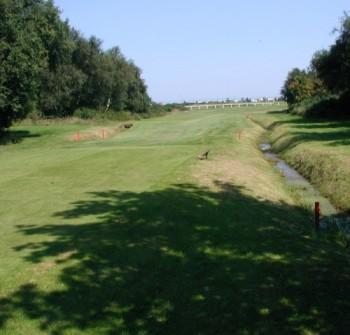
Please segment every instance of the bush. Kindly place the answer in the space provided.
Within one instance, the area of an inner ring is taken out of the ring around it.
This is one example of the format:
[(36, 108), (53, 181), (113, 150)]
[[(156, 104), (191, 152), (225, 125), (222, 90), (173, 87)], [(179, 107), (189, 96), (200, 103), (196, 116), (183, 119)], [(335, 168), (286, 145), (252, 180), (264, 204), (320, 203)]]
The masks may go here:
[(348, 91), (339, 96), (335, 95), (321, 96), (317, 96), (303, 100), (301, 103), (295, 104), (290, 107), (289, 112), (293, 114), (296, 114), (307, 117), (312, 117), (339, 118), (350, 117), (350, 91)]
[(338, 111), (341, 115), (350, 117), (350, 90), (347, 91), (341, 95), (338, 101)]
[(107, 112), (99, 111), (101, 110), (85, 107), (77, 109), (74, 113), (73, 116), (81, 119), (86, 119), (105, 120), (124, 121), (137, 118), (142, 118), (137, 115), (137, 114), (126, 111), (116, 111), (110, 110)]
[(153, 104), (147, 112), (139, 113), (133, 113), (129, 111), (116, 111), (112, 109), (106, 112), (100, 110), (87, 107), (83, 107), (78, 109), (74, 112), (73, 116), (82, 119), (108, 120), (119, 121), (125, 121), (129, 120), (142, 119), (164, 115), (169, 112), (176, 110), (186, 110), (183, 105), (173, 104), (162, 105), (158, 104)]
[(137, 118), (137, 114), (126, 111), (116, 111), (110, 110), (110, 111), (98, 114), (98, 117), (101, 119), (105, 119), (117, 121), (126, 121), (128, 120)]
[(37, 110), (32, 110), (34, 111), (29, 112), (27, 116), (27, 119), (32, 120), (30, 121), (34, 124), (41, 120), (43, 118), (43, 114)]
[(77, 109), (73, 114), (73, 116), (78, 118), (85, 119), (93, 119), (98, 117), (99, 111), (95, 109), (84, 107)]

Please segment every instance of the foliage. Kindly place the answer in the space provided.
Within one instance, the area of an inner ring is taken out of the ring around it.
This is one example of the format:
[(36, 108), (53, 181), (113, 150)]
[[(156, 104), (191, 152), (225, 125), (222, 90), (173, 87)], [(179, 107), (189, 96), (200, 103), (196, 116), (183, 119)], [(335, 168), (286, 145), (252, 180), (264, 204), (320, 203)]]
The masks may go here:
[(344, 92), (342, 95), (330, 94), (322, 96), (315, 96), (304, 100), (299, 103), (292, 105), (289, 110), (293, 114), (302, 115), (306, 117), (315, 117), (338, 118), (346, 118), (349, 116), (350, 96), (350, 92)]
[(99, 114), (98, 110), (92, 108), (82, 107), (74, 111), (73, 116), (76, 117), (83, 119), (93, 119), (97, 117), (97, 114)]
[(12, 120), (20, 118), (35, 107), (37, 93), (39, 89), (39, 79), (41, 74), (47, 63), (48, 58), (47, 51), (44, 45), (43, 40), (48, 24), (48, 13), (51, 9), (51, 3), (44, 4), (44, 2), (39, 0), (25, 1), (0, 0), (0, 129), (6, 128), (10, 126)]
[(339, 33), (335, 42), (328, 50), (321, 50), (316, 52), (311, 60), (309, 70), (304, 70), (294, 69), (289, 73), (282, 89), (282, 95), (288, 103), (292, 112), (308, 116), (344, 117), (349, 116), (350, 104), (350, 18), (346, 13), (341, 22), (341, 27), (335, 31)]
[(22, 118), (31, 112), (37, 110), (47, 116), (62, 117), (72, 115), (75, 110), (82, 107), (95, 108), (102, 112), (110, 108), (120, 111), (128, 111), (132, 113), (144, 113), (148, 111), (151, 101), (147, 93), (147, 88), (141, 76), (141, 71), (133, 62), (126, 59), (117, 47), (107, 51), (102, 50), (102, 42), (95, 37), (87, 39), (65, 22), (60, 19), (59, 12), (52, 1), (38, 0), (0, 0), (0, 129), (8, 128), (14, 120)]
[(289, 105), (293, 105), (316, 95), (320, 95), (325, 92), (323, 84), (317, 76), (312, 72), (301, 70), (296, 68), (290, 71), (282, 89), (282, 94), (285, 99)]
[(289, 110), (292, 114), (296, 114), (308, 117), (326, 116), (329, 117), (335, 116), (339, 116), (338, 100), (338, 96), (334, 95), (327, 95), (323, 96), (315, 96), (302, 100), (302, 101), (291, 106)]
[(317, 74), (333, 92), (340, 93), (349, 90), (350, 86), (350, 18), (346, 14), (342, 20), (340, 29), (337, 30), (339, 34), (334, 44), (330, 48), (329, 50), (323, 50), (316, 53), (311, 62), (311, 66)]
[(169, 112), (176, 111), (182, 111), (186, 110), (183, 104), (179, 104), (173, 103), (169, 104), (165, 104), (151, 103), (147, 111), (140, 113), (132, 113), (128, 111), (123, 111), (116, 109), (113, 107), (108, 110), (109, 111), (104, 110), (102, 111), (95, 108), (83, 107), (78, 108), (74, 111), (73, 116), (83, 119), (95, 119), (118, 120), (126, 120), (146, 118), (150, 117), (159, 116), (163, 115)]

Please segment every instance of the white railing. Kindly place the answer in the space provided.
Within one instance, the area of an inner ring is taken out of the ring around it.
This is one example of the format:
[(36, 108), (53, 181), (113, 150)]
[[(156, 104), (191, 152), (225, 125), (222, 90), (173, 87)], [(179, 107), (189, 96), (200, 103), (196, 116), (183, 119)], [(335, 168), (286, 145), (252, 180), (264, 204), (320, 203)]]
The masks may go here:
[(195, 109), (211, 109), (226, 108), (230, 108), (248, 106), (254, 106), (273, 105), (277, 105), (284, 104), (284, 102), (279, 101), (275, 101), (271, 102), (249, 102), (231, 103), (211, 104), (197, 104), (184, 106), (190, 110)]

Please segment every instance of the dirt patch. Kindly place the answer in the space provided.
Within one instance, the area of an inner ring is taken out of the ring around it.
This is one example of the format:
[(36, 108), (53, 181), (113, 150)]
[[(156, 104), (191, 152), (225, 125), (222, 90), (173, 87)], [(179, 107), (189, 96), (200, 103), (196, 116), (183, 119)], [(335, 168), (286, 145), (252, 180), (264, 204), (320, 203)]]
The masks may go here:
[(66, 260), (67, 260), (73, 256), (76, 252), (75, 250), (71, 250), (71, 251), (64, 252), (60, 254), (53, 260), (49, 260), (41, 262), (34, 267), (33, 270), (33, 274), (38, 275), (39, 275), (46, 272), (56, 265), (56, 264), (64, 262)]
[(197, 165), (195, 170), (193, 174), (196, 180), (198, 180), (203, 186), (207, 186), (213, 188), (218, 182), (222, 183), (226, 183), (235, 181), (239, 181), (240, 184), (245, 184), (249, 183), (251, 179), (257, 172), (255, 168), (251, 166), (247, 166), (241, 160), (229, 159), (223, 156), (217, 156), (214, 160), (203, 162), (203, 164)]
[(67, 139), (70, 141), (76, 142), (93, 140), (97, 140), (101, 139), (101, 140), (110, 138), (118, 134), (131, 128), (133, 124), (126, 123), (128, 124), (123, 124), (116, 126), (118, 127), (113, 127), (97, 128), (86, 131), (80, 132), (82, 131), (79, 131), (71, 135), (69, 135)]
[[(217, 152), (213, 152), (209, 160), (197, 161), (192, 170), (192, 174), (197, 183), (218, 192), (228, 191), (234, 187), (240, 188), (240, 192), (262, 201), (281, 202), (293, 204), (293, 200), (284, 187), (282, 178), (274, 171), (256, 146), (257, 140), (263, 135), (264, 130), (248, 119), (249, 128), (243, 128), (235, 129), (233, 135), (233, 143), (231, 148), (223, 149)], [(232, 186), (224, 189), (226, 184)]]
[[(215, 157), (211, 160), (198, 162), (194, 167), (192, 174), (195, 180), (201, 185), (217, 191), (223, 191), (223, 185), (228, 185), (237, 186), (243, 192), (259, 199), (265, 199), (271, 201), (279, 201), (282, 199), (286, 202), (290, 201), (280, 190), (276, 182), (277, 182), (275, 174), (265, 171), (264, 166), (268, 163), (258, 156), (249, 158), (243, 157), (240, 159), (234, 158), (240, 156), (237, 154), (235, 155), (220, 155)], [(276, 187), (271, 186), (276, 184)]]

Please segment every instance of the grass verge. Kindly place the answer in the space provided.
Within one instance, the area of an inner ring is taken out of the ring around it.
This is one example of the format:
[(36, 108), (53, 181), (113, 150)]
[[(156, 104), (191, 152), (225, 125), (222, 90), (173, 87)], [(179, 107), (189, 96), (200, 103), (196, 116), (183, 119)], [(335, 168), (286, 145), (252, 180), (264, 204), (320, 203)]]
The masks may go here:
[(253, 116), (255, 120), (261, 124), (264, 128), (270, 130), (270, 140), (273, 150), (281, 155), (289, 164), (295, 168), (332, 201), (333, 204), (341, 210), (346, 211), (350, 211), (350, 145), (350, 122), (345, 120), (333, 120), (307, 119), (282, 112), (272, 112)]

